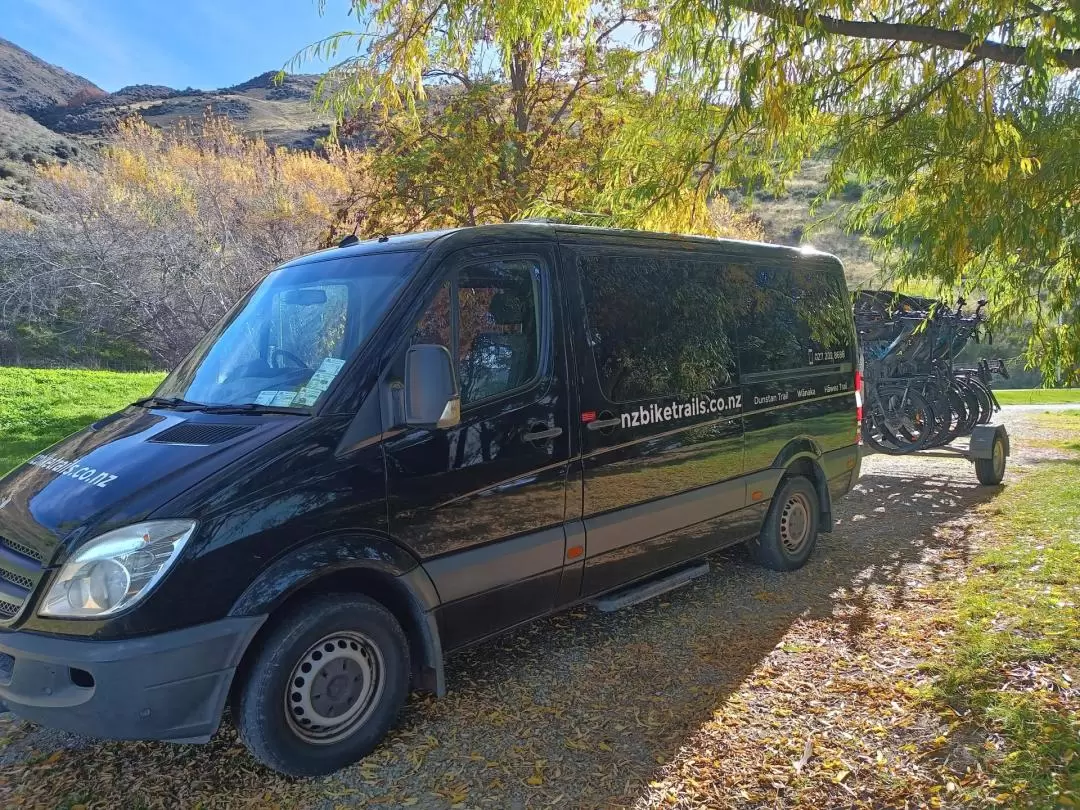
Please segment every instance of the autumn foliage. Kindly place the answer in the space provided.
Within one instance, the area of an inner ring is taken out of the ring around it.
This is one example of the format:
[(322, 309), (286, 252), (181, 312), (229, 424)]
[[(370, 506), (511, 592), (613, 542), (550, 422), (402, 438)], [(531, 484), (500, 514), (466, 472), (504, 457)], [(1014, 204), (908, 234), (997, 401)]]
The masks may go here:
[(37, 184), (44, 208), (33, 227), (9, 211), (0, 230), (0, 315), (5, 323), (46, 323), (74, 346), (104, 334), (143, 349), (159, 364), (174, 363), (257, 281), (277, 264), (316, 247), (339, 201), (364, 178), (365, 157), (334, 148), (324, 154), (285, 150), (242, 135), (224, 119), (208, 118), (200, 124), (162, 133), (137, 118), (122, 122), (96, 166), (52, 166), (42, 170)]

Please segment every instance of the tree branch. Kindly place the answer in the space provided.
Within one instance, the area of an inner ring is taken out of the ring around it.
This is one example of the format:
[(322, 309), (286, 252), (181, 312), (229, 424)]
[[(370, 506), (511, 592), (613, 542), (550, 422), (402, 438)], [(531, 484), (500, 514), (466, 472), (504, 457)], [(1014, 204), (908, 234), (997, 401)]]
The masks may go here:
[(424, 78), (431, 78), (442, 77), (454, 79), (463, 85), (466, 90), (472, 90), (474, 86), (473, 81), (463, 72), (446, 68), (437, 68), (428, 70), (423, 73)]
[(950, 71), (941, 76), (938, 80), (921, 92), (914, 96), (900, 108), (892, 113), (884, 123), (883, 128), (891, 127), (900, 121), (918, 107), (927, 102), (957, 76), (972, 66), (978, 61), (977, 57), (972, 56)]
[[(825, 31), (832, 34), (860, 39), (889, 40), (924, 44), (968, 53), (975, 58), (1005, 64), (1021, 66), (1028, 64), (1027, 50), (1023, 47), (1005, 44), (988, 39), (980, 40), (969, 33), (920, 24), (849, 20), (816, 13), (804, 6), (792, 5), (776, 0), (737, 0), (739, 6), (746, 10), (780, 22), (807, 28), (813, 19)], [(1068, 70), (1080, 69), (1080, 49), (1063, 49), (1050, 53)]]

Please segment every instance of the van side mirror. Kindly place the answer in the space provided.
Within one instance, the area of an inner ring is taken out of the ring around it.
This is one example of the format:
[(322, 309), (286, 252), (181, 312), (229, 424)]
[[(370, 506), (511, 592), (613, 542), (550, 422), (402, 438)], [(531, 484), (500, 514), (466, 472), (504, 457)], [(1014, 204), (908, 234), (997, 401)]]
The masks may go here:
[(405, 361), (405, 386), (404, 395), (406, 424), (413, 427), (442, 428), (454, 427), (460, 420), (460, 398), (450, 353), (444, 346), (432, 344), (416, 344), (407, 349)]

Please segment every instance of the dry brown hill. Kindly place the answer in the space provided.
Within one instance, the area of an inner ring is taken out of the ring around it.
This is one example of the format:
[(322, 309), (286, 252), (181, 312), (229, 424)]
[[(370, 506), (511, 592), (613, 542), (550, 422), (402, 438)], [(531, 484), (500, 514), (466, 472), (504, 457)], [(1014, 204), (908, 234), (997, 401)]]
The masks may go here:
[(59, 104), (64, 104), (77, 95), (84, 94), (88, 96), (104, 93), (88, 80), (42, 60), (6, 39), (0, 38), (0, 108), (20, 113), (32, 113)]

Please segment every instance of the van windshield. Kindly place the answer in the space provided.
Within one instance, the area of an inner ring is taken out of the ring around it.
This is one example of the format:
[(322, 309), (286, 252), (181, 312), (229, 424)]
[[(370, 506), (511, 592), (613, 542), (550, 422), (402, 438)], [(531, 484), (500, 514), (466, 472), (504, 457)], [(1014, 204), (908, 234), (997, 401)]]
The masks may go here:
[(314, 405), (345, 364), (371, 334), (415, 267), (418, 251), (371, 254), (310, 262), (273, 271), (225, 318), (210, 332), (159, 386), (153, 398), (182, 400), (191, 405), (258, 405), (279, 408), (304, 408)]

